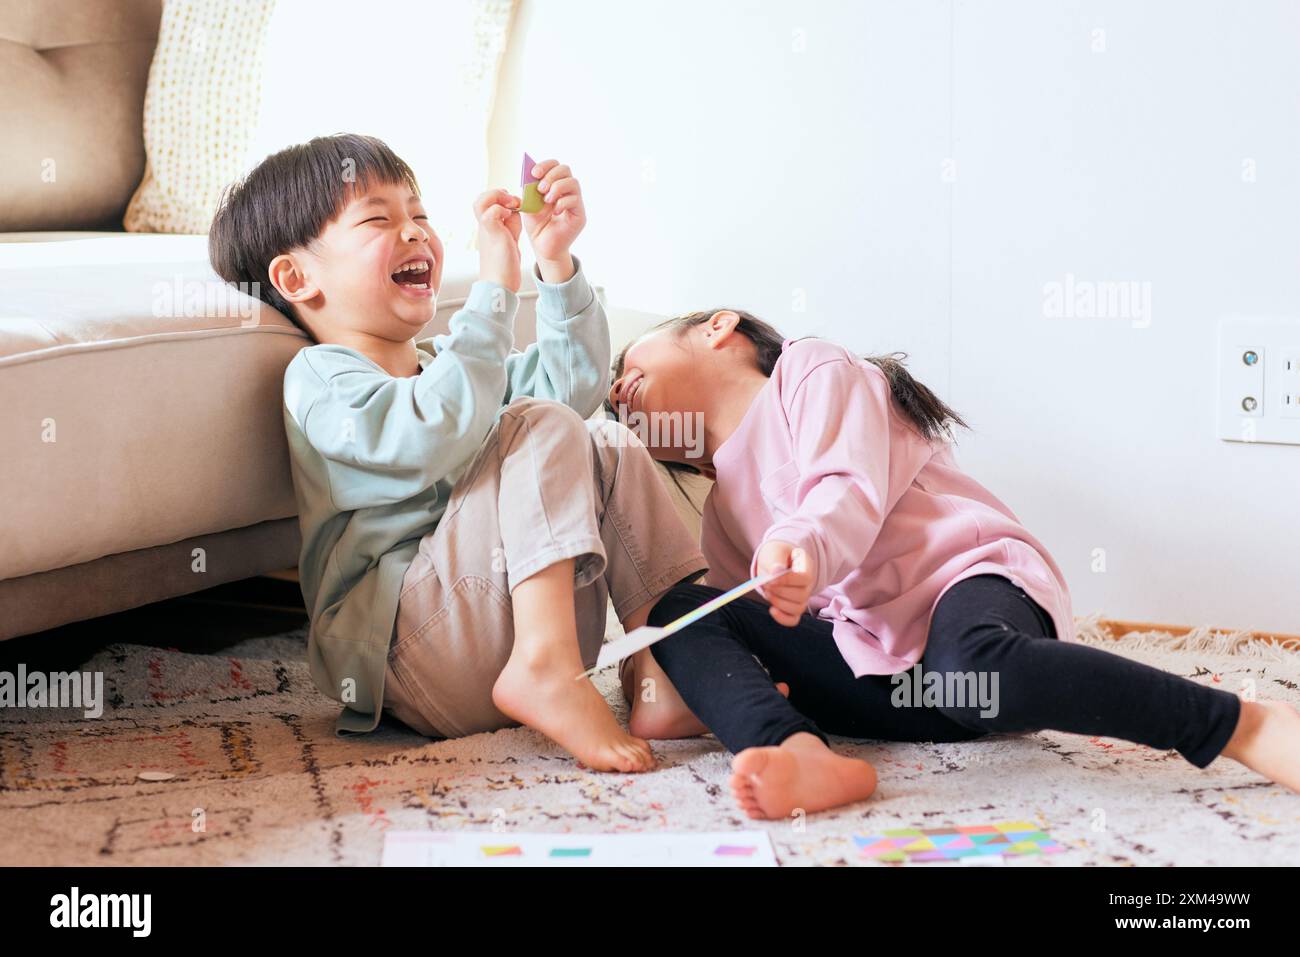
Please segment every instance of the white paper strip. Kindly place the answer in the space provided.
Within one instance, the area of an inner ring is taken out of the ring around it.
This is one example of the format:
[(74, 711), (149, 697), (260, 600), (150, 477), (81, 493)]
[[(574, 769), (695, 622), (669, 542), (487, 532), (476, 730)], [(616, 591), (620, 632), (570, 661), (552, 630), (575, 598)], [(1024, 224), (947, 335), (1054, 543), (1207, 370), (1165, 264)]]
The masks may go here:
[(621, 660), (692, 624), (714, 611), (752, 591), (786, 574), (791, 569), (780, 569), (765, 575), (757, 576), (719, 595), (685, 615), (664, 626), (642, 626), (619, 638), (604, 644), (594, 667), (578, 675), (575, 680), (592, 675), (597, 671)]

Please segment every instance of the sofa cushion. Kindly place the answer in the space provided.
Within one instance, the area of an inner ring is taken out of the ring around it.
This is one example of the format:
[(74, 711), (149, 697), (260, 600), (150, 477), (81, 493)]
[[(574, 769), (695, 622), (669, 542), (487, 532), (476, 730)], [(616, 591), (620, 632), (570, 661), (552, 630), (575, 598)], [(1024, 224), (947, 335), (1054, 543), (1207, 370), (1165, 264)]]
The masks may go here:
[(0, 226), (0, 230), (97, 228), (117, 224), (143, 172), (145, 158), (142, 131), (142, 109), (147, 78), (160, 20), (162, 0), (43, 0), (0, 4), (0, 131)]

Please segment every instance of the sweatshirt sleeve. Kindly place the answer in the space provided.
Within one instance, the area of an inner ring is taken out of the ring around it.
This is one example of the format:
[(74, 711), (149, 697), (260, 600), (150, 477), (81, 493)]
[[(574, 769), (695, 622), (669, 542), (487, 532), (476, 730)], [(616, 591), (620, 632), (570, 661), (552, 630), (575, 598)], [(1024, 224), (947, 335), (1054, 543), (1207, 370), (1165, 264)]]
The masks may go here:
[(816, 561), (817, 575), (813, 593), (818, 594), (860, 566), (873, 545), (884, 522), (890, 467), (890, 425), (887, 392), (882, 396), (869, 374), (844, 358), (824, 362), (807, 372), (783, 401), (794, 440), (795, 460), (799, 475), (794, 492), (796, 503), (794, 512), (768, 529), (760, 545), (772, 540), (784, 541), (804, 549)]
[(610, 385), (611, 346), (607, 317), (578, 260), (574, 257), (575, 273), (568, 281), (554, 284), (542, 281), (534, 266), (538, 289), (536, 342), (521, 353), (513, 353), (507, 360), (508, 391), (505, 398), (507, 403), (520, 395), (564, 402), (585, 418), (591, 415), (603, 402)]
[(319, 391), (307, 409), (301, 425), (304, 435), (326, 462), (331, 495), (337, 508), (350, 509), (393, 503), (420, 493), (467, 463), (487, 436), (500, 409), (506, 385), (505, 359), (513, 343), (513, 322), (518, 303), (517, 296), (493, 283), (481, 281), (474, 284), (465, 304), (450, 320), (448, 333), (435, 337), (436, 357), (415, 377), (394, 377), (348, 362), (335, 363), (319, 355), (307, 361), (320, 381)]

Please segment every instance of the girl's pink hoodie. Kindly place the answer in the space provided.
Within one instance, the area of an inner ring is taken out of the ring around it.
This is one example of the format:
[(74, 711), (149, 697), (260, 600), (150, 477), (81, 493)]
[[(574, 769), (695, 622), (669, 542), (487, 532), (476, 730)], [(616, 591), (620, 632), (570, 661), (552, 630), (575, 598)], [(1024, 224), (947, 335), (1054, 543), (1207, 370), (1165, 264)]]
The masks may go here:
[(703, 509), (702, 549), (710, 564), (709, 584), (728, 589), (757, 573), (753, 559), (763, 542), (777, 539), (804, 548), (816, 562), (817, 578), (808, 611), (834, 623), (834, 640), (855, 675), (899, 673), (916, 664), (925, 649), (932, 612), (940, 596), (956, 582), (978, 574), (1000, 574), (1021, 587), (1050, 614), (1061, 640), (1075, 639), (1069, 593), (1061, 572), (1045, 548), (1001, 501), (958, 468), (948, 443), (927, 441), (893, 404), (887, 378), (878, 367), (823, 339), (786, 340), (769, 382), (762, 388), (734, 433), (713, 454), (717, 480)]

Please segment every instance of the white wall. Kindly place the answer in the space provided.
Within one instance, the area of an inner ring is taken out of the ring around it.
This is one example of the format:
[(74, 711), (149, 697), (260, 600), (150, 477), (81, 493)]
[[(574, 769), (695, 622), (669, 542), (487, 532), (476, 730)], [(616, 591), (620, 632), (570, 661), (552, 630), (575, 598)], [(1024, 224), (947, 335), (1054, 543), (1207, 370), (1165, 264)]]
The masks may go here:
[[(1185, 624), (1212, 624), (1300, 633), (1300, 448), (1221, 443), (1214, 435), (1215, 322), (1224, 313), (1300, 315), (1300, 6), (1285, 2), (896, 2), (666, 2), (636, 7), (593, 0), (524, 0), (502, 84), (493, 136), (493, 179), (513, 184), (521, 151), (562, 157), (583, 180), (592, 224), (578, 251), (618, 304), (665, 314), (727, 303), (749, 307), (790, 334), (824, 334), (862, 351), (907, 350), (915, 373), (953, 403), (976, 429), (959, 443), (958, 458), (1048, 545), (1068, 576), (1077, 613)], [(1081, 280), (1149, 282), (1151, 319), (1046, 319), (1043, 286), (1070, 273)], [(1105, 549), (1106, 571), (1093, 572), (1094, 549)], [(1256, 179), (1243, 181), (1244, 160), (1253, 160)]]
[(502, 41), (486, 27), (495, 22), (490, 18), (476, 30), (482, 8), (473, 0), (365, 0), (275, 0), (267, 31), (258, 118), (244, 161), (249, 169), (268, 154), (314, 137), (344, 131), (380, 137), (411, 165), (423, 187), (425, 208), (450, 256), (469, 251), (476, 231), (471, 201), (484, 188), (485, 120), (493, 93), (490, 74), (478, 68)]

